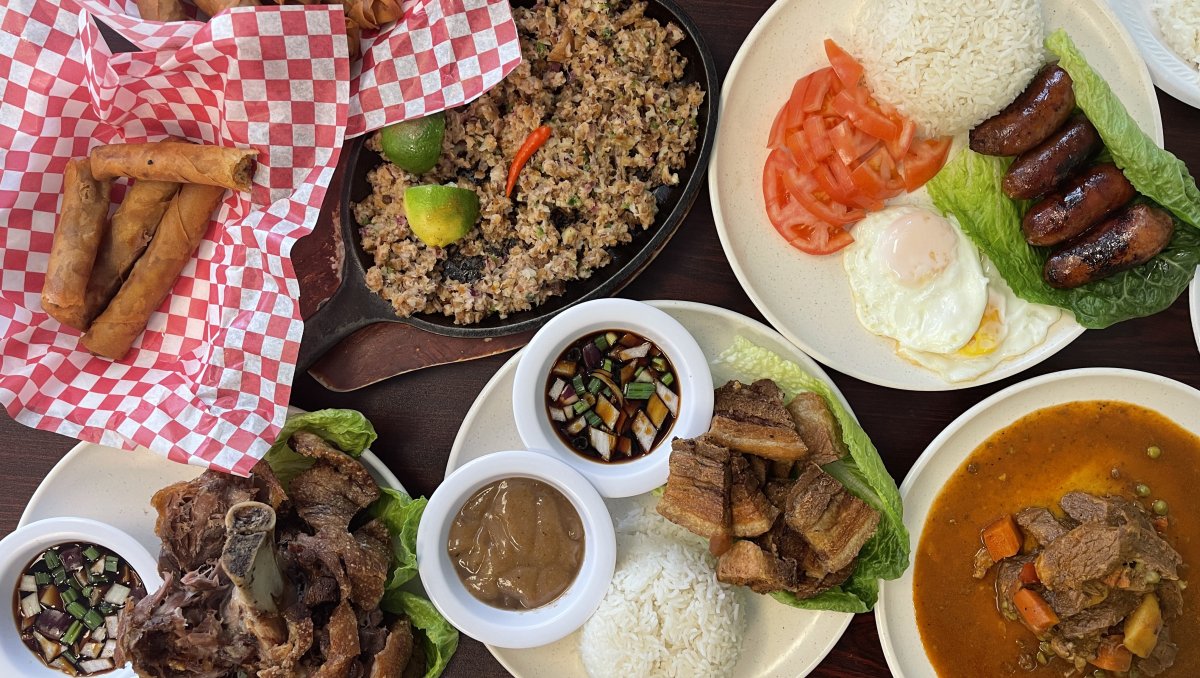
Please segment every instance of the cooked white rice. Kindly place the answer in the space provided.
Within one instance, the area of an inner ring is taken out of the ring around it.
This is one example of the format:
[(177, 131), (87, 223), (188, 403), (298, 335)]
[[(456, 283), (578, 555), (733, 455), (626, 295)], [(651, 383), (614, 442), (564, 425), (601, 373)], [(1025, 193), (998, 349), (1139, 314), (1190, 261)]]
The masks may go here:
[(648, 497), (629, 500), (629, 511), (622, 516), (615, 513), (619, 553), (616, 573), (601, 606), (582, 628), (580, 650), (587, 673), (594, 678), (625, 676), (645, 676), (696, 677), (729, 675), (738, 659), (744, 623), (739, 591), (716, 581), (714, 559), (708, 554), (706, 542), (661, 518), (652, 509), (655, 500)]
[(875, 98), (893, 105), (913, 120), (925, 135), (960, 134), (1005, 108), (1026, 86), (1044, 62), (1042, 13), (1039, 0), (867, 0), (857, 17), (852, 52), (863, 63), (868, 84)]
[(1164, 39), (1170, 48), (1174, 51), (1192, 68), (1200, 70), (1200, 3), (1195, 0), (1157, 0), (1154, 6), (1154, 14)]

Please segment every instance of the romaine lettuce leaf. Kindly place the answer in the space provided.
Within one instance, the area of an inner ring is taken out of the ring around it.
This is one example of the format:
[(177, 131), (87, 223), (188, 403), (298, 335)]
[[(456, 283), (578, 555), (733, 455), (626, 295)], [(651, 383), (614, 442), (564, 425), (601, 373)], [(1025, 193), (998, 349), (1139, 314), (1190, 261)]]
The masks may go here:
[(846, 583), (814, 598), (802, 600), (785, 591), (772, 594), (776, 599), (794, 607), (849, 612), (865, 612), (874, 606), (878, 593), (878, 579), (896, 579), (908, 568), (910, 551), (909, 535), (903, 523), (903, 508), (896, 484), (866, 433), (825, 383), (807, 373), (796, 364), (738, 335), (731, 347), (720, 354), (716, 361), (729, 366), (745, 381), (769, 378), (779, 385), (788, 399), (803, 391), (815, 392), (823, 397), (841, 426), (844, 441), (850, 452), (850, 457), (822, 467), (851, 491), (881, 513), (881, 519), (877, 531), (860, 552), (857, 567)]
[(292, 478), (315, 464), (314, 460), (298, 454), (289, 447), (288, 442), (295, 432), (302, 430), (316, 434), (347, 454), (356, 458), (378, 438), (372, 424), (358, 411), (347, 409), (326, 409), (289, 416), (275, 442), (264, 457), (286, 490)]
[(1184, 163), (1171, 153), (1161, 148), (1138, 126), (1104, 79), (1093, 70), (1065, 31), (1060, 28), (1045, 39), (1045, 47), (1059, 58), (1059, 64), (1071, 77), (1077, 105), (1095, 126), (1113, 160), (1139, 192), (1173, 213), (1180, 220), (1200, 229), (1200, 190)]
[(938, 210), (955, 217), (962, 230), (996, 266), (1016, 295), (1030, 302), (1054, 305), (1071, 311), (1080, 324), (1090, 329), (1101, 329), (1125, 320), (1155, 314), (1169, 307), (1186, 288), (1200, 262), (1200, 230), (1177, 227), (1171, 242), (1163, 252), (1142, 266), (1072, 290), (1061, 290), (1050, 287), (1042, 278), (1042, 270), (1050, 249), (1033, 247), (1025, 242), (1021, 229), (1021, 216), (1028, 206), (1010, 199), (1001, 191), (1001, 181), (1011, 159), (980, 155), (964, 148), (927, 185), (929, 194)]
[(381, 488), (381, 496), (370, 508), (372, 515), (382, 520), (392, 538), (393, 560), (393, 568), (385, 588), (389, 590), (399, 587), (417, 575), (417, 564), (415, 544), (419, 523), (427, 502), (425, 498), (414, 499), (404, 492), (389, 488)]
[(445, 620), (428, 600), (403, 590), (396, 590), (386, 594), (381, 606), (385, 610), (397, 614), (402, 613), (408, 616), (414, 627), (419, 631), (418, 636), (422, 636), (426, 655), (427, 669), (424, 678), (436, 678), (442, 674), (456, 650), (459, 640), (459, 632)]

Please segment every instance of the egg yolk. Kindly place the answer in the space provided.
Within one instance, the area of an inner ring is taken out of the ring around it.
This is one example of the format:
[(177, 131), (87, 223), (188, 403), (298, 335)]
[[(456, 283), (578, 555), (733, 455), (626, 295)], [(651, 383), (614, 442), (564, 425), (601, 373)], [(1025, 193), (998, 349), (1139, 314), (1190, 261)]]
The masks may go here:
[(1002, 308), (1003, 300), (989, 290), (989, 298), (978, 329), (972, 337), (957, 353), (965, 357), (976, 357), (990, 354), (1000, 346), (1006, 332)]
[(884, 262), (898, 281), (909, 287), (921, 286), (944, 270), (955, 258), (958, 235), (948, 221), (941, 217), (923, 210), (910, 210), (900, 215), (881, 233), (881, 243)]

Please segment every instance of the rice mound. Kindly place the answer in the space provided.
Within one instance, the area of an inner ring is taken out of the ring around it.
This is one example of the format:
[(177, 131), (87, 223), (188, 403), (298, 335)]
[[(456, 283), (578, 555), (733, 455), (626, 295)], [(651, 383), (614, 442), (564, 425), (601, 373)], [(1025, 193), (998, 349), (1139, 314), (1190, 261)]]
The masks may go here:
[(922, 133), (931, 136), (956, 135), (993, 116), (1015, 99), (1045, 62), (1040, 0), (867, 0), (856, 19), (852, 53), (864, 66), (868, 86), (875, 98), (892, 105), (914, 121)]
[(661, 518), (652, 510), (654, 499), (638, 499), (625, 517), (617, 517), (618, 544), (622, 552), (610, 587), (598, 610), (584, 625), (580, 638), (580, 650), (587, 673), (594, 678), (613, 676), (725, 676), (731, 673), (738, 659), (745, 620), (738, 590), (716, 581), (715, 564), (703, 541)]
[(1192, 68), (1200, 70), (1200, 5), (1193, 0), (1157, 0), (1153, 8), (1155, 16), (1164, 39), (1170, 48)]

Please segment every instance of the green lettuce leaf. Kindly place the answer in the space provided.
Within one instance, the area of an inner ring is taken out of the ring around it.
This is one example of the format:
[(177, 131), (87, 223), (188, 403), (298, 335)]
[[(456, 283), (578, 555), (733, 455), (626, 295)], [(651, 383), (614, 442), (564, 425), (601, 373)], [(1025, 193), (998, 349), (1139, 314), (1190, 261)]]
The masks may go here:
[(314, 460), (298, 454), (289, 447), (288, 442), (294, 433), (301, 430), (314, 433), (349, 455), (356, 458), (378, 438), (372, 424), (358, 411), (347, 409), (325, 409), (291, 416), (287, 419), (275, 442), (264, 457), (285, 489), (289, 487), (291, 479), (314, 464)]
[(395, 614), (405, 614), (423, 638), (424, 649), (426, 653), (427, 670), (423, 678), (436, 678), (442, 674), (456, 650), (459, 642), (459, 632), (445, 620), (428, 600), (403, 590), (395, 590), (386, 594), (381, 604), (382, 609)]
[(1171, 153), (1161, 148), (1138, 126), (1104, 79), (1092, 69), (1066, 32), (1060, 28), (1045, 39), (1045, 47), (1059, 58), (1059, 64), (1071, 77), (1077, 105), (1094, 125), (1116, 164), (1139, 192), (1170, 211), (1180, 220), (1200, 229), (1200, 190), (1184, 163)]
[(1072, 290), (1061, 290), (1050, 287), (1041, 276), (1050, 249), (1029, 246), (1023, 238), (1020, 222), (1027, 205), (1010, 199), (1001, 191), (1001, 181), (1011, 159), (981, 155), (964, 148), (927, 185), (929, 194), (938, 210), (955, 217), (962, 230), (996, 266), (1016, 295), (1030, 302), (1057, 306), (1071, 311), (1080, 324), (1090, 329), (1101, 329), (1125, 320), (1155, 314), (1169, 307), (1187, 287), (1200, 261), (1200, 231), (1177, 227), (1172, 240), (1164, 251), (1142, 266)]
[(381, 520), (387, 528), (392, 539), (393, 559), (393, 568), (386, 585), (387, 590), (395, 589), (417, 576), (416, 537), (420, 520), (428, 500), (424, 498), (414, 499), (404, 492), (390, 488), (381, 488), (381, 496), (370, 508), (371, 514)]
[(864, 612), (874, 607), (878, 594), (878, 579), (896, 579), (908, 568), (910, 551), (909, 535), (903, 523), (903, 507), (896, 484), (864, 430), (843, 406), (828, 385), (804, 371), (799, 365), (738, 336), (732, 345), (717, 358), (717, 362), (728, 365), (746, 381), (768, 378), (778, 384), (788, 400), (803, 391), (815, 392), (823, 397), (841, 426), (843, 439), (850, 453), (849, 457), (827, 465), (823, 469), (838, 480), (850, 491), (880, 512), (881, 518), (877, 531), (860, 552), (856, 570), (844, 584), (813, 598), (801, 600), (787, 591), (771, 594), (778, 600), (794, 607), (849, 612)]

